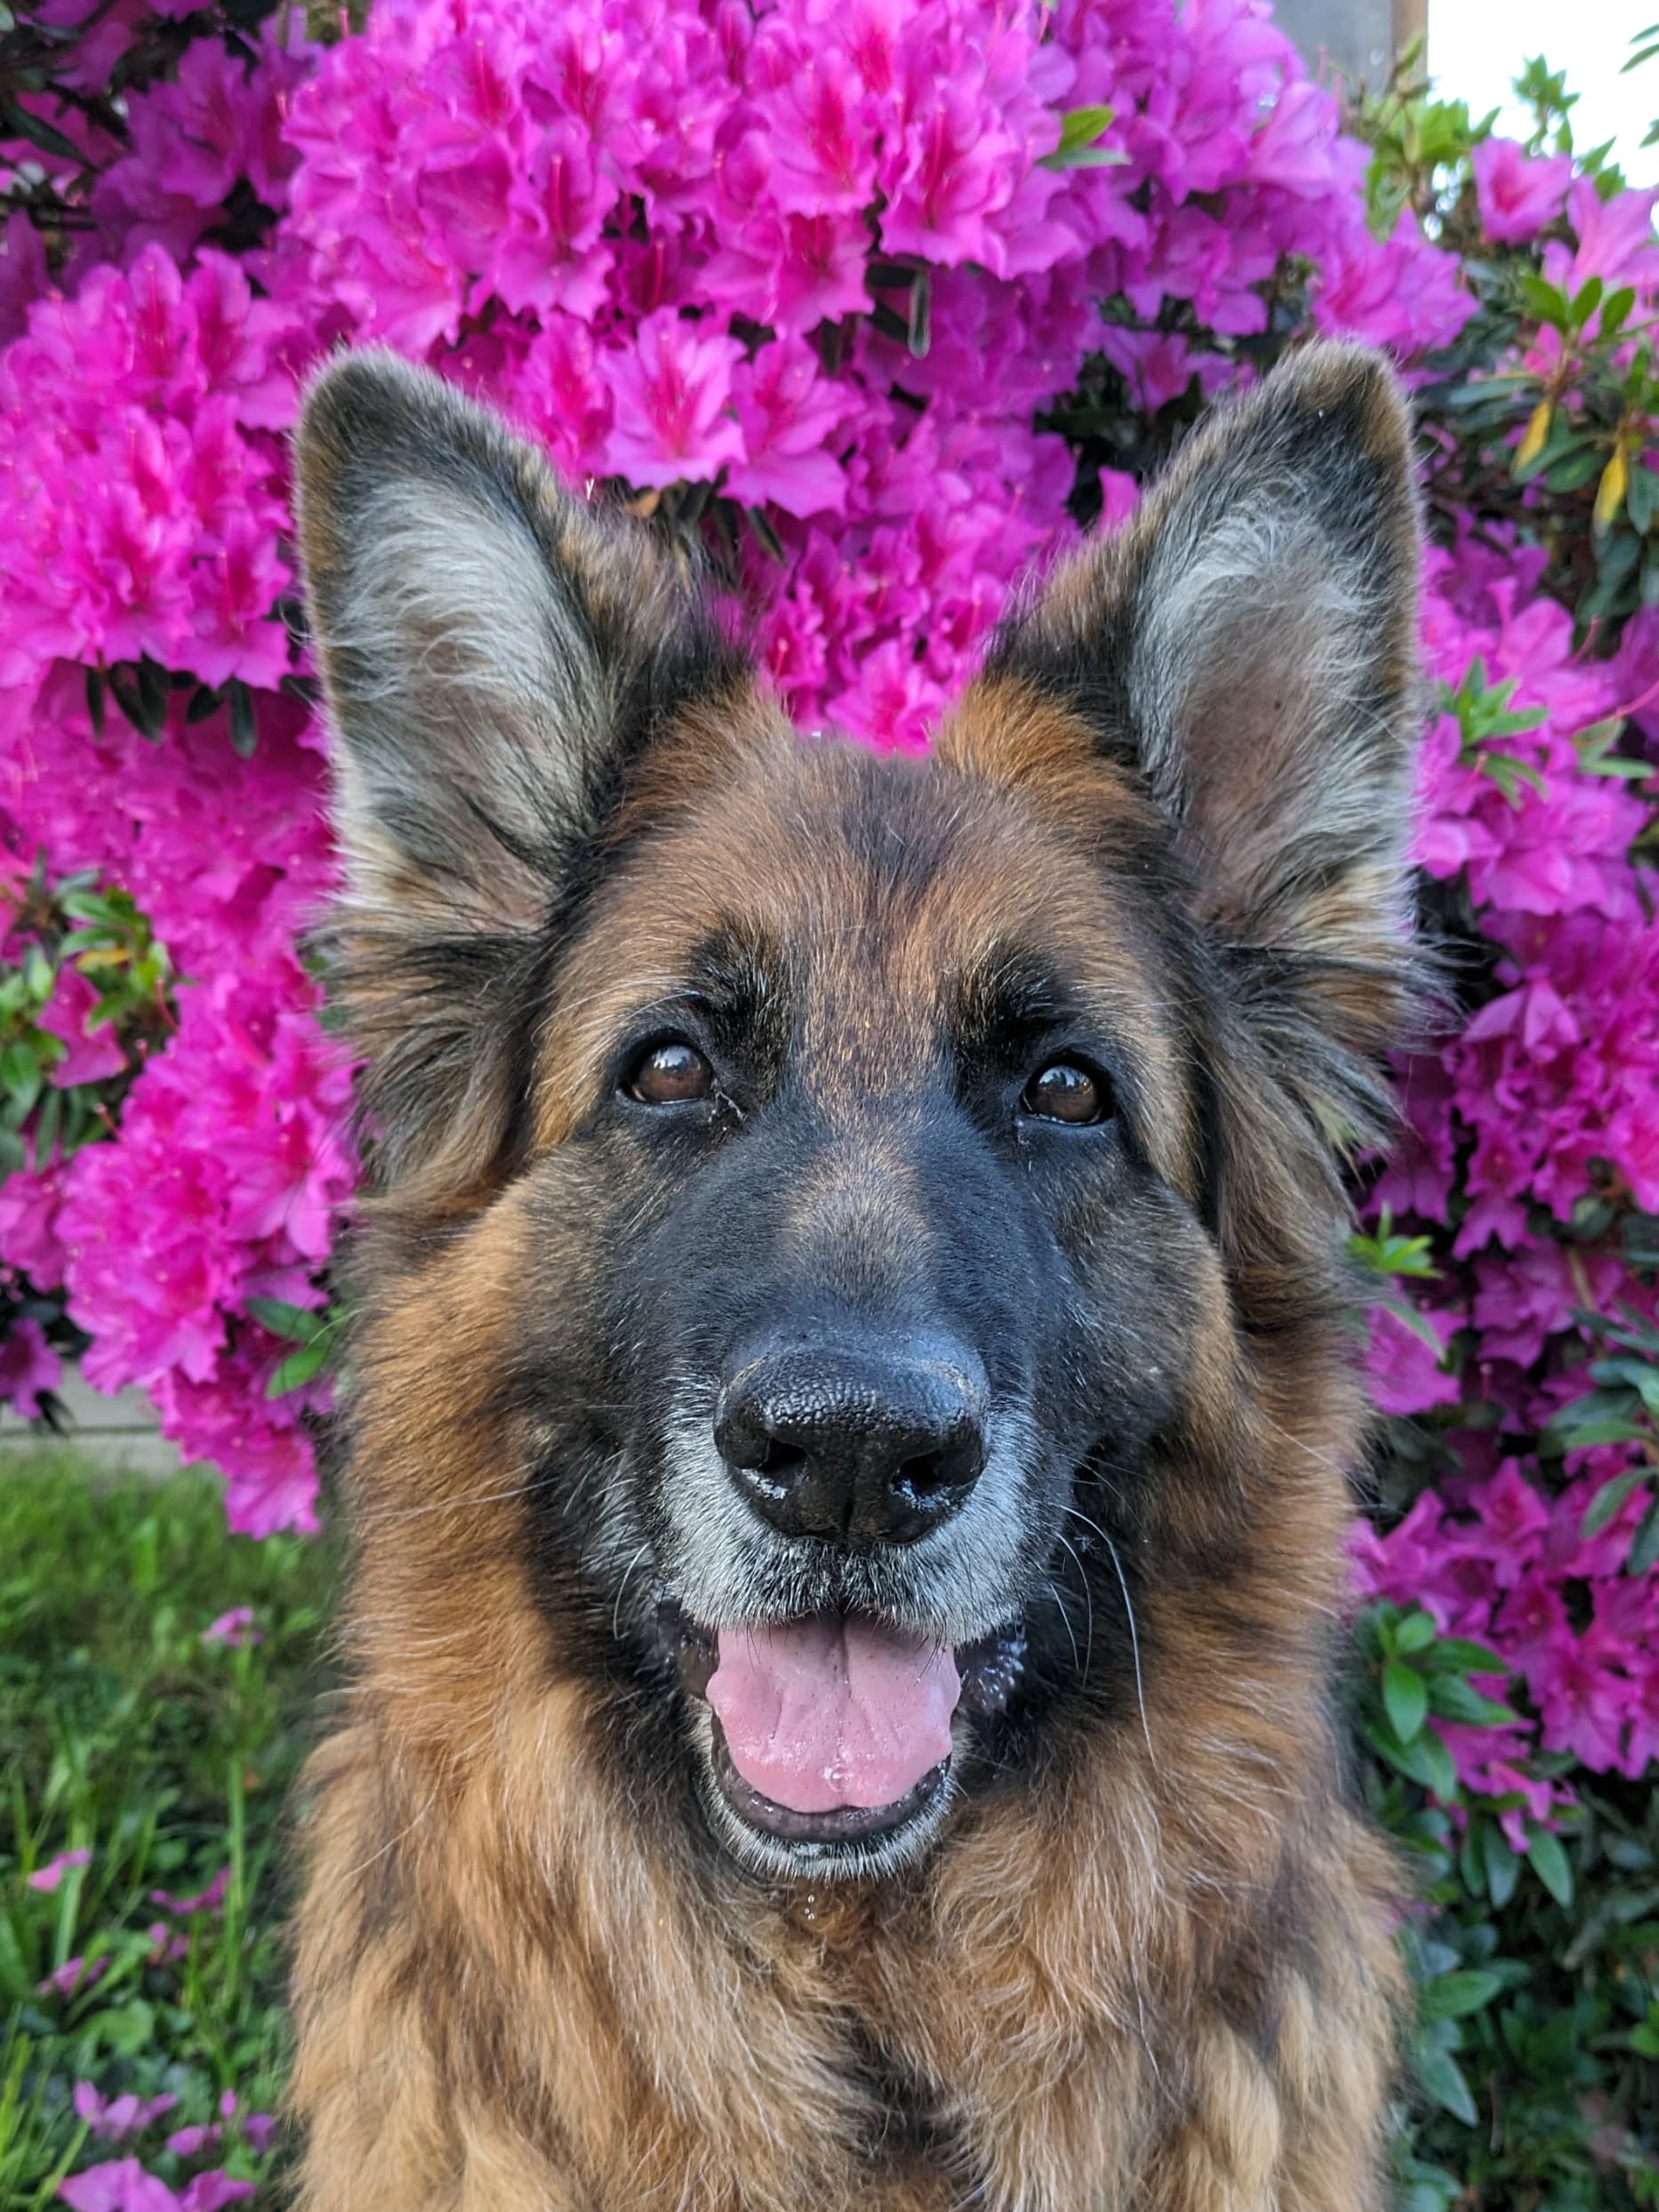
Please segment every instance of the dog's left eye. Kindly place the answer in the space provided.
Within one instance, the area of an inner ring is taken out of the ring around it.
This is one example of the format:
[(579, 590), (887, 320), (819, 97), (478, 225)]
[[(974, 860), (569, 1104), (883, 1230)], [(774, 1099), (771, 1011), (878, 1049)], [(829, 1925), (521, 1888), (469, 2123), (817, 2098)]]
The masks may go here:
[(1020, 1111), (1033, 1118), (1084, 1126), (1107, 1119), (1110, 1110), (1110, 1087), (1105, 1078), (1077, 1062), (1057, 1062), (1044, 1067), (1031, 1078), (1020, 1100)]
[(664, 1105), (708, 1099), (714, 1090), (714, 1071), (706, 1055), (685, 1040), (665, 1040), (646, 1049), (633, 1064), (621, 1086), (635, 1101), (650, 1105)]

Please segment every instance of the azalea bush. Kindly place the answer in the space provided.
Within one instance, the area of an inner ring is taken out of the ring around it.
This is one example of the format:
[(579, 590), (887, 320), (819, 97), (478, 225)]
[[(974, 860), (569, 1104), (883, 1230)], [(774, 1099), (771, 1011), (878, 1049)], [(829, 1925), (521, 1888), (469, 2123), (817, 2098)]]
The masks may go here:
[(1406, 1126), (1391, 1158), (1356, 1162), (1356, 1276), (1385, 1431), (1358, 1556), (1354, 1714), (1374, 1805), (1413, 1856), (1434, 1915), (1407, 1931), (1424, 1992), (1404, 2184), (1422, 2204), (1651, 2205), (1659, 2076), (1659, 1855), (1651, 1787), (1659, 1735), (1659, 934), (1651, 895), (1659, 709), (1659, 264), (1651, 194), (1629, 189), (1607, 150), (1574, 148), (1570, 94), (1540, 60), (1521, 79), (1536, 125), (1523, 141), (1430, 96), (1410, 68), (1346, 118), (1256, 0), (381, 0), (349, 26), (253, 0), (36, 0), (0, 36), (0, 878), (7, 928), (0, 956), (0, 1389), (46, 1419), (66, 1356), (96, 1389), (143, 1388), (180, 1448), (221, 1468), (235, 1527), (309, 1529), (336, 1342), (329, 1258), (351, 1207), (350, 1066), (325, 1030), (305, 934), (331, 887), (323, 744), (295, 588), (285, 439), (305, 369), (341, 341), (385, 341), (504, 407), (573, 484), (695, 543), (794, 717), (884, 746), (918, 747), (1019, 581), (1093, 526), (1110, 530), (1203, 406), (1313, 331), (1389, 347), (1418, 398), (1429, 527), (1417, 854), (1446, 1008), (1399, 1069)]

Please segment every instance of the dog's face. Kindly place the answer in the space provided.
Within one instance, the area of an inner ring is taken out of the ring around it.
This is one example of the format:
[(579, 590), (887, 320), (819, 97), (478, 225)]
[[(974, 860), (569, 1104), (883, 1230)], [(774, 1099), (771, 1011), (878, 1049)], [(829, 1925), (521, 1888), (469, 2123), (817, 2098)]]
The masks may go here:
[(485, 1224), (510, 1216), (516, 1278), (498, 1356), (504, 1479), (526, 1466), (525, 1577), (548, 1617), (581, 1615), (681, 1757), (657, 1774), (741, 1861), (784, 1877), (889, 1871), (929, 1845), (960, 1796), (1043, 1755), (1043, 1713), (1070, 1697), (1134, 1713), (1142, 1661), (1134, 1596), (1158, 1579), (1222, 1583), (1273, 1507), (1251, 1489), (1286, 1345), (1314, 1379), (1327, 1372), (1340, 1222), (1331, 1142), (1363, 1133), (1376, 1108), (1366, 1066), (1393, 1026), (1402, 983), (1399, 881), (1416, 545), (1402, 418), (1387, 374), (1367, 356), (1315, 354), (1200, 437), (1125, 539), (1074, 565), (1004, 639), (925, 761), (789, 733), (651, 543), (563, 500), (528, 453), (432, 381), (374, 356), (336, 366), (314, 390), (301, 442), (305, 554), (341, 757), (340, 811), (352, 878), (341, 927), (344, 997), (364, 1046), (388, 1212), (407, 1240), (501, 1251)]

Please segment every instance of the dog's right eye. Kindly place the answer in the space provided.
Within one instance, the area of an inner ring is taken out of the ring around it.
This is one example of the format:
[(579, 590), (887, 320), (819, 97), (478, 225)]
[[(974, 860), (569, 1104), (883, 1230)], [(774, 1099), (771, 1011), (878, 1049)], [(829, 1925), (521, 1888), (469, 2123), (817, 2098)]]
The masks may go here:
[(633, 1063), (621, 1086), (630, 1098), (646, 1105), (666, 1105), (707, 1099), (714, 1093), (714, 1070), (706, 1056), (685, 1040), (664, 1040), (647, 1048)]

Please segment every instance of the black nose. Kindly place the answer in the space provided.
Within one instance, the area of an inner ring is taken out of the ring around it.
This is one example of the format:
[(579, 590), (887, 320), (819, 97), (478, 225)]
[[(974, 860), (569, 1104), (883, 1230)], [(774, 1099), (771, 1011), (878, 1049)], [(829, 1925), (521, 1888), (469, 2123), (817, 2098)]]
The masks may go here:
[(870, 1343), (797, 1341), (759, 1348), (741, 1360), (717, 1407), (715, 1439), (741, 1494), (759, 1516), (787, 1535), (864, 1545), (913, 1543), (960, 1508), (981, 1474), (985, 1457), (985, 1377), (980, 1362), (961, 1346), (931, 1338)]

